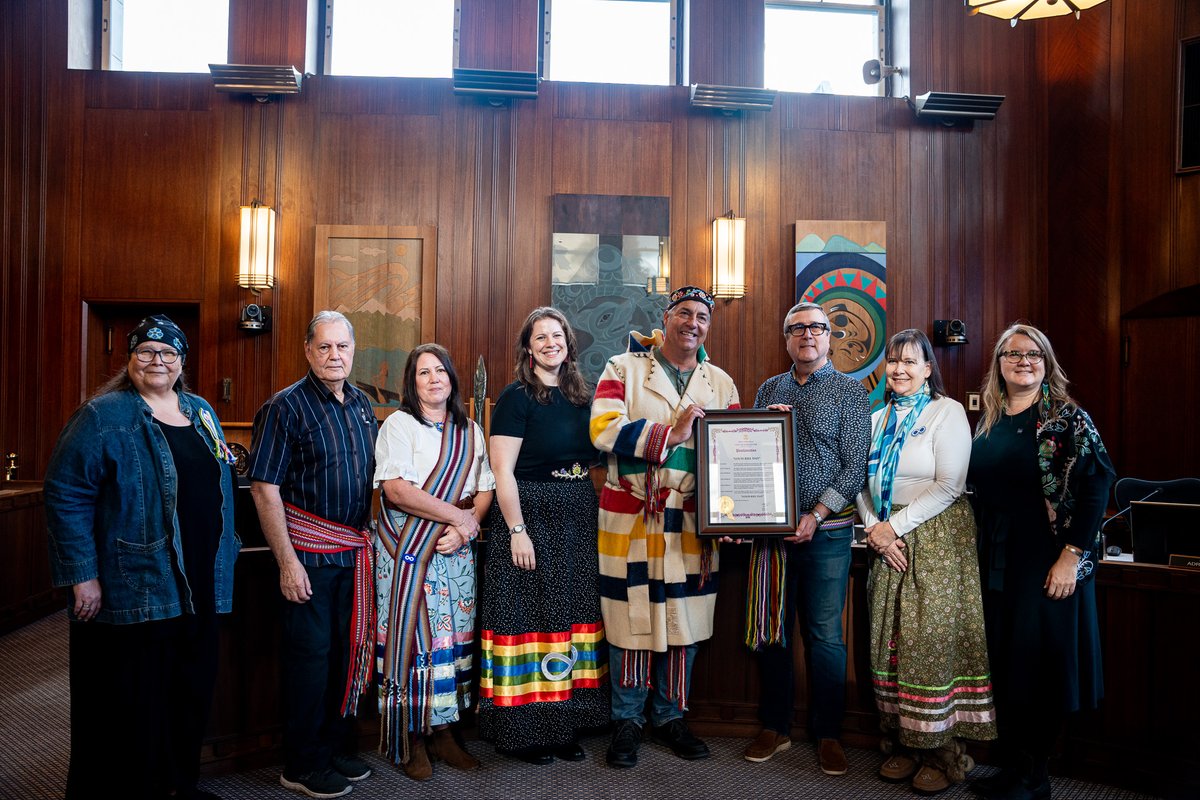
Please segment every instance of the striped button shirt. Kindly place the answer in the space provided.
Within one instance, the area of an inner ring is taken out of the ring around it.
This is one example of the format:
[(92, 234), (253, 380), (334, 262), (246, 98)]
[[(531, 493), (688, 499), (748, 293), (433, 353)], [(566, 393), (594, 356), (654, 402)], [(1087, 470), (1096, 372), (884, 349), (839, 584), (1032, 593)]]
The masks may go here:
[[(279, 486), (282, 500), (330, 521), (362, 529), (368, 522), (371, 512), (375, 441), (379, 427), (367, 395), (349, 383), (344, 384), (342, 402), (310, 371), (305, 378), (277, 393), (260, 408), (254, 419), (249, 474), (250, 479)], [(296, 552), (302, 564), (313, 567), (328, 564), (354, 566), (354, 551), (329, 554)]]

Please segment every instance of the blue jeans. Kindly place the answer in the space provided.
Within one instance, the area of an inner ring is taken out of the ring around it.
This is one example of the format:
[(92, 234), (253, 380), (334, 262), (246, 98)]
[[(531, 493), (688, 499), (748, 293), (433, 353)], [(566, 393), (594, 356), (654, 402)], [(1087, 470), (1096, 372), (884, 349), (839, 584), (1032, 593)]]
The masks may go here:
[[(645, 712), (647, 697), (653, 692), (651, 707), (651, 722), (656, 728), (684, 715), (677, 702), (668, 699), (665, 692), (668, 684), (668, 653), (652, 653), (653, 690), (644, 686), (626, 687), (619, 685), (626, 650), (608, 643), (612, 706), (611, 716), (614, 721), (632, 720), (644, 728), (646, 721)], [(685, 685), (690, 693), (692, 669), (698, 645), (683, 646), (685, 657)]]
[(852, 528), (848, 526), (831, 531), (819, 529), (809, 543), (785, 544), (787, 578), (784, 598), (786, 617), (784, 630), (789, 634), (786, 645), (766, 646), (759, 654), (761, 691), (760, 718), (765, 728), (785, 734), (790, 733), (795, 701), (793, 659), (794, 624), (798, 615), (809, 680), (809, 729), (812, 739), (839, 738), (845, 707), (847, 653), (844, 638), (842, 617), (846, 598), (851, 557)]

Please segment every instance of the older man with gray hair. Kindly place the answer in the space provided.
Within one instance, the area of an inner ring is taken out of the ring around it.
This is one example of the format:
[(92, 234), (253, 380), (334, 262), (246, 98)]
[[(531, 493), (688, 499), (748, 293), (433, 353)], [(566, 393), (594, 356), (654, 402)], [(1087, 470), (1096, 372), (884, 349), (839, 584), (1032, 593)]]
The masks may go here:
[(764, 728), (743, 754), (747, 760), (760, 763), (791, 746), (790, 731), (795, 704), (791, 629), (798, 613), (811, 687), (809, 733), (816, 740), (819, 766), (825, 774), (842, 775), (849, 769), (840, 741), (846, 689), (846, 651), (842, 623), (851, 555), (854, 500), (864, 483), (870, 442), (870, 402), (862, 383), (837, 371), (829, 360), (831, 325), (825, 310), (816, 303), (800, 302), (786, 314), (782, 331), (793, 368), (764, 382), (756, 394), (755, 407), (793, 411), (796, 471), (796, 505), (803, 512), (794, 535), (779, 541), (757, 540), (751, 555), (751, 597), (764, 607), (748, 609), (747, 641), (758, 653), (761, 689), (759, 714)]
[(343, 314), (321, 310), (310, 322), (303, 347), (310, 367), (307, 376), (271, 397), (255, 415), (250, 466), (251, 489), (263, 532), (279, 566), (281, 591), (284, 598), (281, 679), (282, 690), (284, 763), (281, 785), (314, 798), (335, 798), (351, 792), (351, 782), (368, 778), (372, 769), (355, 755), (357, 746), (354, 721), (358, 698), (370, 682), (373, 658), (373, 578), (371, 537), (366, 530), (371, 512), (375, 441), (379, 428), (368, 396), (348, 382), (355, 350), (353, 326)]

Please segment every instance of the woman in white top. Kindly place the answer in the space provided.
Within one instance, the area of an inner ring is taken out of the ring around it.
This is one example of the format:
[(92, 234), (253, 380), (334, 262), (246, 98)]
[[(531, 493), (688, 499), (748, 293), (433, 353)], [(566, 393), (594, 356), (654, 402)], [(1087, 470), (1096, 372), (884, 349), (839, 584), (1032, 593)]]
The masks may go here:
[(377, 642), (381, 722), (381, 750), (416, 781), (432, 778), (431, 760), (440, 759), (458, 769), (476, 769), (480, 763), (462, 748), (449, 727), (470, 704), (470, 677), (475, 631), (476, 581), (472, 544), (492, 500), (495, 481), (488, 462), (482, 429), (465, 414), (456, 373), (447, 351), (438, 344), (423, 344), (411, 351), (405, 367), (401, 409), (385, 419), (377, 439), (375, 484), (382, 488), (382, 505), (376, 550)]
[(886, 350), (887, 404), (874, 414), (867, 484), (856, 503), (867, 530), (866, 544), (875, 552), (868, 583), (871, 617), (871, 654), (874, 690), (885, 736), (884, 751), (892, 753), (879, 770), (881, 778), (895, 782), (910, 780), (915, 791), (932, 795), (963, 779), (973, 764), (958, 739), (994, 740), (995, 718), (983, 620), (973, 515), (963, 493), (971, 449), (971, 432), (962, 404), (944, 395), (944, 385), (928, 338), (920, 330), (908, 329), (893, 335)]

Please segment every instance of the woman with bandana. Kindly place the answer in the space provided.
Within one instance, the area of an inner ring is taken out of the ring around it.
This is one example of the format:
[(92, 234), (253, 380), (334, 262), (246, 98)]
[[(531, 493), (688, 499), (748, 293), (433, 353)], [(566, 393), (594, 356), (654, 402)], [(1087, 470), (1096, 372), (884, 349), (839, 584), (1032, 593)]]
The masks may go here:
[(971, 434), (963, 406), (947, 395), (928, 337), (917, 329), (908, 329), (893, 335), (886, 349), (887, 404), (874, 414), (866, 485), (856, 503), (866, 527), (867, 545), (877, 553), (868, 580), (873, 685), (888, 757), (879, 769), (880, 778), (892, 782), (908, 781), (919, 794), (936, 794), (961, 781), (974, 765), (960, 739), (991, 740), (997, 733), (986, 645), (976, 549), (976, 530), (970, 506), (963, 494), (971, 451)]
[(45, 492), (51, 568), (55, 586), (71, 586), (70, 627), (71, 752), (66, 794), (68, 800), (108, 792), (127, 798), (214, 798), (197, 786), (201, 745), (208, 718), (217, 670), (218, 616), (231, 611), (234, 567), (240, 544), (233, 527), (233, 458), (211, 405), (187, 391), (182, 372), (188, 351), (187, 337), (167, 316), (153, 315), (143, 320), (128, 336), (129, 363), (75, 412), (60, 435), (46, 472)]

